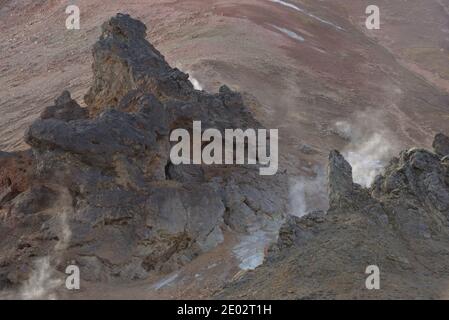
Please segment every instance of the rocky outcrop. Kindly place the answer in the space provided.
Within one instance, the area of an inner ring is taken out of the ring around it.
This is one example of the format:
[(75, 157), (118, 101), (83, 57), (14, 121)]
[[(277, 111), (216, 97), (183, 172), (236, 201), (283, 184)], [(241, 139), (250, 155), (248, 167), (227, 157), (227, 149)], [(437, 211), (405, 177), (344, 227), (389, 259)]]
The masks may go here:
[(64, 91), (59, 98), (55, 99), (55, 105), (46, 108), (42, 113), (40, 117), (42, 119), (56, 119), (68, 122), (69, 121), (80, 119), (85, 119), (88, 117), (88, 113), (85, 108), (81, 108), (77, 102), (72, 99), (70, 94), (68, 91)]
[[(331, 152), (329, 159), (329, 188), (330, 208), (327, 213), (315, 212), (301, 218), (289, 217), (281, 228), (278, 243), (272, 247), (265, 264), (227, 287), (216, 297), (223, 298), (267, 299), (275, 297), (279, 299), (417, 299), (446, 299), (449, 279), (449, 162), (442, 155), (442, 135), (437, 135), (434, 144), (435, 152), (422, 149), (413, 149), (402, 152), (399, 157), (392, 160), (370, 189), (365, 189), (353, 183), (350, 164), (336, 151)], [(380, 290), (368, 290), (365, 283), (368, 276), (365, 272), (368, 266), (378, 266), (380, 273)]]
[(440, 159), (438, 155), (429, 151), (420, 149), (412, 149), (402, 153), (398, 158), (393, 159), (383, 175), (376, 179), (373, 189), (373, 195), (378, 198), (393, 201), (401, 200), (407, 198), (413, 197), (415, 202), (427, 212), (435, 214), (441, 214), (449, 219), (449, 210), (448, 163)]
[(119, 14), (103, 24), (101, 38), (95, 45), (93, 49), (94, 62), (93, 66), (94, 78), (93, 85), (84, 98), (92, 115), (96, 115), (106, 108), (118, 105), (121, 99), (131, 91), (140, 88), (144, 88), (146, 92), (153, 92), (158, 97), (162, 97), (167, 90), (179, 97), (188, 96), (189, 91), (193, 91), (193, 87), (188, 80), (189, 76), (176, 69), (172, 69), (161, 54), (146, 39), (146, 27), (142, 22), (131, 19), (125, 15)]
[(1, 225), (1, 239), (0, 276), (8, 280), (11, 285), (16, 285), (28, 277), (32, 268), (33, 257), (49, 256), (58, 270), (63, 270), (67, 261), (74, 261), (80, 266), (82, 279), (90, 281), (126, 281), (145, 278), (153, 272), (169, 273), (223, 242), (223, 230), (244, 233), (280, 220), (286, 211), (286, 187), (283, 177), (261, 177), (256, 166), (174, 166), (169, 159), (170, 148), (169, 133), (176, 128), (191, 129), (193, 120), (202, 121), (203, 130), (211, 127), (221, 130), (232, 128), (261, 127), (246, 108), (240, 95), (224, 85), (216, 95), (194, 90), (186, 74), (169, 66), (162, 55), (145, 39), (146, 27), (140, 22), (121, 13), (104, 24), (101, 38), (94, 47), (93, 84), (86, 97), (87, 109), (81, 108), (66, 91), (32, 124), (26, 134), (26, 141), (32, 148), (33, 170), (32, 189), (27, 182), (13, 194), (2, 195), (2, 206), (12, 208), (8, 217)]
[(435, 138), (433, 143), (433, 147), (435, 151), (436, 154), (442, 157), (448, 156), (449, 154), (449, 137), (446, 136), (446, 135), (439, 133), (441, 134), (437, 134)]
[(329, 154), (328, 175), (329, 199), (331, 205), (337, 205), (345, 198), (349, 200), (353, 197), (354, 190), (354, 186), (352, 174), (352, 168), (350, 165), (338, 151), (334, 150)]
[(0, 206), (2, 206), (10, 200), (22, 192), (23, 192), (30, 186), (32, 175), (31, 167), (32, 167), (33, 160), (30, 152), (7, 153), (0, 151)]
[(352, 209), (357, 209), (361, 208), (360, 206), (370, 202), (370, 197), (367, 191), (363, 189), (360, 185), (358, 185), (353, 182), (352, 169), (351, 165), (346, 160), (338, 151), (334, 150), (329, 153), (328, 170), (328, 195), (329, 199), (330, 213), (340, 211), (337, 209), (352, 207)]

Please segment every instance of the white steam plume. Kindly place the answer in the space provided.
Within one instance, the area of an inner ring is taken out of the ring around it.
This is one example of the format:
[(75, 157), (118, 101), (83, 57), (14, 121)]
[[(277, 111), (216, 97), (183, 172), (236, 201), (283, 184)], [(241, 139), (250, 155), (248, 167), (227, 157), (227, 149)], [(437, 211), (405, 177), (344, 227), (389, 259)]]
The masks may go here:
[(315, 176), (311, 177), (307, 177), (303, 176), (291, 179), (290, 182), (289, 194), (290, 204), (290, 214), (298, 217), (302, 217), (311, 212), (318, 210), (322, 210), (324, 211), (328, 209), (328, 196), (325, 170), (322, 168), (315, 168)]
[(191, 75), (189, 71), (188, 73), (189, 75), (189, 80), (192, 84), (195, 90), (203, 91), (201, 90), (205, 89), (203, 87), (198, 80)]
[(62, 190), (52, 210), (56, 211), (56, 226), (59, 236), (59, 240), (54, 247), (53, 254), (36, 259), (34, 263), (34, 267), (28, 280), (23, 285), (19, 291), (20, 297), (25, 300), (38, 300), (45, 299), (54, 300), (58, 298), (55, 292), (64, 282), (58, 276), (58, 272), (50, 265), (53, 263), (57, 265), (61, 263), (63, 251), (67, 249), (72, 235), (70, 227), (68, 223), (68, 215), (73, 213), (72, 198), (68, 190)]
[(189, 80), (193, 86), (195, 90), (202, 91), (204, 90), (204, 86), (202, 85), (198, 79), (193, 76), (193, 72), (192, 72), (188, 69), (191, 67), (186, 67), (185, 70), (183, 64), (182, 64), (178, 62), (175, 65), (177, 69), (182, 70), (189, 75)]
[(387, 137), (380, 133), (375, 133), (366, 140), (359, 142), (354, 148), (350, 148), (344, 152), (344, 156), (351, 165), (353, 170), (353, 174), (354, 182), (366, 187), (370, 187), (377, 175), (381, 174), (388, 160), (392, 157), (394, 149), (390, 143)]
[(370, 187), (376, 176), (382, 173), (386, 164), (399, 150), (399, 145), (393, 132), (386, 127), (384, 117), (377, 113), (358, 113), (352, 121), (338, 121), (335, 125), (334, 132), (350, 142), (343, 150), (342, 154), (352, 166), (354, 182), (366, 187)]
[(30, 277), (20, 290), (20, 295), (22, 299), (27, 300), (36, 300), (45, 299), (54, 300), (58, 297), (52, 292), (64, 282), (60, 279), (55, 278), (55, 271), (50, 265), (50, 258), (51, 257), (47, 256), (42, 258), (37, 259), (34, 263), (34, 269)]
[(202, 91), (203, 89), (202, 85), (200, 84), (198, 80), (192, 77), (191, 76), (190, 80), (193, 85), (195, 90), (197, 90)]
[[(389, 160), (399, 151), (400, 147), (396, 140), (393, 132), (387, 128), (384, 117), (381, 114), (364, 112), (356, 114), (354, 118), (350, 121), (337, 121), (331, 130), (349, 143), (341, 152), (351, 165), (353, 169), (353, 174), (354, 182), (366, 187), (370, 186), (378, 174), (381, 174)], [(290, 204), (290, 214), (296, 216), (301, 217), (311, 212), (319, 210), (327, 211), (329, 203), (328, 198), (326, 170), (322, 168), (315, 168), (315, 175), (311, 177), (303, 176), (292, 178), (290, 182), (289, 198)]]

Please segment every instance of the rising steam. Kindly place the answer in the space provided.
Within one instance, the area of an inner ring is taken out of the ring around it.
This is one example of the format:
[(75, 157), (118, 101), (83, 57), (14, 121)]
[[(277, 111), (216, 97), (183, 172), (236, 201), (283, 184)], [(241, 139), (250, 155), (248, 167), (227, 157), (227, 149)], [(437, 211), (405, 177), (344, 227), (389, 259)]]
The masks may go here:
[(392, 146), (388, 141), (387, 137), (380, 133), (375, 133), (366, 140), (362, 141), (354, 148), (350, 148), (343, 153), (349, 163), (352, 165), (354, 182), (366, 187), (370, 187), (376, 176), (382, 173), (387, 162), (392, 156), (394, 148)]
[(354, 182), (366, 187), (370, 187), (376, 176), (382, 173), (385, 166), (388, 162), (400, 149), (396, 138), (393, 132), (385, 126), (385, 119), (380, 113), (359, 113), (350, 121), (340, 121), (335, 124), (334, 131), (336, 133), (349, 142), (349, 143), (343, 150), (342, 154), (351, 165), (353, 169), (353, 176)]
[(192, 77), (190, 77), (190, 80), (192, 84), (193, 85), (195, 90), (197, 90), (202, 91), (203, 89), (202, 85), (200, 84), (198, 80)]
[[(392, 157), (399, 151), (400, 147), (393, 132), (386, 127), (384, 118), (381, 114), (369, 112), (356, 114), (350, 121), (338, 121), (333, 125), (332, 132), (348, 142), (342, 153), (353, 168), (353, 176), (354, 182), (366, 187), (370, 186), (377, 175), (381, 174), (385, 166)], [(302, 176), (290, 179), (290, 214), (301, 217), (311, 212), (319, 210), (327, 211), (329, 205), (327, 189), (327, 181), (325, 171), (323, 167), (315, 168), (315, 174), (312, 176)]]
[(315, 168), (315, 176), (309, 177), (303, 177), (292, 178), (290, 181), (290, 214), (299, 217), (301, 217), (313, 211), (320, 210), (324, 211), (328, 209), (328, 197), (326, 185), (326, 179), (325, 170), (322, 168)]
[(51, 257), (47, 256), (42, 258), (37, 259), (34, 263), (34, 268), (29, 279), (23, 286), (20, 290), (20, 295), (22, 299), (27, 300), (36, 300), (45, 299), (54, 300), (58, 297), (52, 292), (61, 285), (63, 281), (60, 279), (55, 278), (55, 271), (50, 265), (50, 258)]
[(191, 75), (189, 71), (189, 80), (192, 84), (195, 90), (203, 91), (201, 90), (205, 89), (203, 87), (198, 80)]
[(72, 202), (72, 198), (68, 190), (60, 190), (59, 196), (53, 207), (50, 211), (54, 211), (56, 215), (55, 218), (56, 226), (59, 239), (54, 248), (52, 253), (47, 256), (36, 259), (34, 263), (34, 267), (28, 280), (24, 284), (19, 291), (20, 298), (27, 300), (33, 300), (48, 299), (53, 300), (57, 299), (56, 291), (63, 284), (63, 280), (58, 276), (58, 272), (52, 267), (52, 263), (55, 265), (61, 264), (63, 252), (67, 249), (72, 235), (68, 220), (69, 214), (73, 213)]

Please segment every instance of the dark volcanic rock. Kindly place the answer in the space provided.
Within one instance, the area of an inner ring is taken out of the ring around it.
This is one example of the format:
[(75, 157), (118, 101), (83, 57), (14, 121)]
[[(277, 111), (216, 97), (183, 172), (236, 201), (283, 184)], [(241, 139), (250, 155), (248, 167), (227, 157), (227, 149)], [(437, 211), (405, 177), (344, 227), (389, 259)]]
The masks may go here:
[(336, 205), (340, 202), (345, 198), (352, 198), (354, 191), (354, 186), (352, 174), (352, 168), (350, 165), (338, 151), (335, 150), (330, 153), (329, 157), (328, 172), (328, 177), (329, 199), (331, 205)]
[(13, 199), (19, 194), (25, 191), (31, 185), (32, 171), (32, 167), (33, 159), (30, 151), (25, 152), (11, 153), (0, 152), (0, 209), (7, 202)]
[[(216, 297), (227, 298), (270, 299), (274, 297), (280, 299), (390, 299), (419, 298), (428, 299), (447, 298), (447, 285), (449, 281), (449, 163), (427, 150), (413, 149), (404, 152), (397, 158), (393, 159), (382, 175), (378, 177), (371, 190), (364, 189), (352, 182), (351, 167), (338, 152), (332, 151), (329, 158), (329, 191), (331, 202), (328, 214), (312, 213), (302, 218), (290, 217), (281, 228), (278, 243), (270, 249), (270, 253), (265, 264), (227, 287)], [(380, 268), (380, 290), (369, 290), (364, 286), (368, 275), (364, 272), (371, 264)]]
[(436, 153), (441, 156), (444, 157), (449, 155), (449, 137), (448, 137), (445, 135), (440, 133), (435, 136), (433, 144), (433, 147)]
[[(94, 281), (128, 280), (144, 278), (151, 272), (171, 272), (201, 254), (213, 248), (223, 241), (222, 228), (233, 228), (237, 231), (246, 231), (249, 227), (244, 222), (226, 225), (226, 221), (236, 221), (242, 214), (239, 210), (243, 206), (248, 207), (243, 214), (254, 218), (245, 220), (255, 228), (260, 228), (282, 219), (286, 209), (286, 184), (281, 177), (260, 177), (257, 167), (173, 166), (169, 160), (170, 147), (169, 134), (175, 128), (191, 129), (193, 119), (202, 121), (204, 130), (211, 126), (218, 129), (233, 128), (261, 127), (246, 109), (240, 94), (223, 87), (217, 95), (195, 91), (186, 74), (169, 66), (159, 52), (145, 40), (146, 26), (126, 15), (119, 14), (104, 24), (101, 38), (94, 47), (93, 85), (86, 97), (87, 109), (81, 108), (65, 91), (31, 126), (26, 134), (26, 141), (32, 147), (33, 159), (33, 183), (3, 182), (0, 192), (1, 201), (7, 204), (10, 214), (2, 225), (1, 248), (2, 254), (0, 276), (18, 281), (17, 270), (32, 270), (33, 257), (44, 255), (52, 257), (52, 263), (61, 270), (65, 267), (62, 261), (74, 261), (80, 265), (83, 279)], [(19, 240), (25, 234), (27, 239), (24, 251), (15, 251)], [(9, 155), (1, 155), (0, 161), (16, 161)], [(10, 174), (0, 172), (5, 181)], [(13, 194), (16, 189), (20, 196)]]
[(123, 111), (129, 111), (135, 109), (137, 100), (144, 95), (151, 95), (152, 103), (163, 102), (168, 111), (171, 121), (171, 128), (183, 125), (191, 127), (192, 119), (202, 121), (205, 128), (209, 127), (220, 128), (235, 128), (260, 127), (244, 105), (241, 95), (223, 86), (218, 94), (213, 95), (194, 90), (193, 86), (189, 80), (189, 75), (170, 67), (160, 52), (145, 40), (146, 28), (140, 21), (132, 19), (127, 15), (119, 14), (102, 25), (102, 37), (95, 45), (93, 51), (94, 60), (93, 67), (94, 78), (93, 85), (84, 98), (91, 115), (97, 115), (108, 108), (117, 108)]
[(189, 76), (176, 69), (172, 69), (165, 60), (161, 53), (145, 40), (146, 32), (146, 26), (139, 21), (133, 19), (126, 15), (119, 14), (103, 24), (101, 39), (95, 45), (93, 50), (94, 62), (93, 66), (94, 76), (94, 83), (85, 98), (87, 105), (92, 114), (97, 114), (109, 106), (116, 106), (125, 95), (132, 90), (141, 89), (146, 92), (150, 92), (160, 99), (166, 96), (183, 99), (188, 97), (194, 86), (187, 80)]
[(368, 192), (358, 185), (353, 182), (352, 170), (351, 166), (337, 150), (330, 151), (328, 167), (328, 190), (330, 213), (334, 212), (339, 213), (341, 212), (340, 208), (351, 207), (354, 209), (364, 206), (365, 201), (367, 203), (371, 202)]
[(41, 119), (50, 119), (52, 118), (65, 121), (71, 121), (80, 119), (84, 119), (88, 117), (88, 113), (86, 109), (80, 107), (78, 103), (71, 99), (71, 95), (68, 91), (64, 91), (59, 98), (55, 99), (55, 105), (46, 108), (41, 114)]

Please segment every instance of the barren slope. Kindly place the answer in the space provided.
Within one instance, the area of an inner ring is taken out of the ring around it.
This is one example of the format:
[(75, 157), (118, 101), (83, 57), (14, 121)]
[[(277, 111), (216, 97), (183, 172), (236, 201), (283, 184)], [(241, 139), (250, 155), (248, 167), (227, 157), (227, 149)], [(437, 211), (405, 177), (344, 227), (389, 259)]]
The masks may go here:
[[(394, 55), (372, 40), (364, 33), (364, 3), (349, 1), (328, 2), (304, 1), (279, 2), (260, 0), (231, 1), (227, 0), (201, 1), (197, 0), (124, 2), (78, 1), (81, 12), (81, 31), (65, 30), (65, 1), (5, 1), (0, 10), (0, 25), (3, 31), (0, 36), (1, 54), (0, 106), (2, 114), (0, 122), (0, 145), (4, 150), (23, 149), (23, 131), (42, 109), (65, 87), (70, 90), (79, 102), (89, 85), (90, 47), (99, 34), (98, 23), (117, 12), (130, 12), (149, 26), (149, 37), (171, 64), (191, 73), (205, 89), (215, 91), (224, 83), (255, 96), (261, 105), (253, 104), (258, 118), (267, 126), (281, 129), (283, 155), (301, 158), (304, 165), (325, 159), (328, 150), (333, 147), (341, 147), (347, 143), (331, 131), (336, 120), (349, 119), (354, 113), (380, 111), (384, 124), (395, 132), (397, 140), (403, 145), (428, 144), (436, 131), (447, 132), (448, 109), (449, 101), (447, 94), (403, 67), (397, 61)], [(422, 1), (415, 2), (425, 9), (418, 20), (407, 11), (410, 6), (380, 4), (384, 19), (382, 30), (369, 33), (389, 46), (398, 57), (424, 70), (443, 72), (447, 55), (447, 35), (444, 23), (448, 11), (440, 10), (445, 1)], [(426, 63), (427, 55), (414, 51), (412, 43), (438, 52), (438, 59), (432, 59), (432, 65)], [(303, 143), (318, 149), (319, 154), (305, 155), (298, 150)], [(291, 160), (291, 167), (298, 169), (297, 161)], [(427, 27), (415, 26), (417, 20)]]

